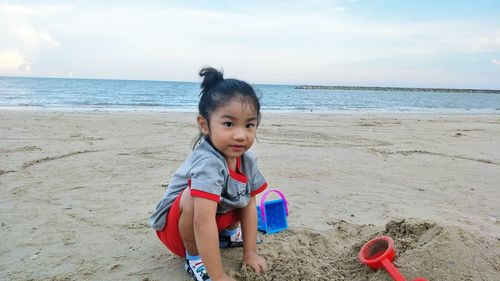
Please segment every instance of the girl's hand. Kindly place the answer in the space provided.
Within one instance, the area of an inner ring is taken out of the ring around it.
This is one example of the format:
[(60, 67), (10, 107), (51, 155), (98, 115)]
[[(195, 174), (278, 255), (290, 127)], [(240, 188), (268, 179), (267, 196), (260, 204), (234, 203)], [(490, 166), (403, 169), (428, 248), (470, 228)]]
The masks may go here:
[(243, 266), (248, 266), (252, 267), (255, 271), (256, 273), (260, 273), (267, 270), (267, 264), (265, 259), (257, 254), (257, 253), (253, 251), (250, 251), (243, 254)]

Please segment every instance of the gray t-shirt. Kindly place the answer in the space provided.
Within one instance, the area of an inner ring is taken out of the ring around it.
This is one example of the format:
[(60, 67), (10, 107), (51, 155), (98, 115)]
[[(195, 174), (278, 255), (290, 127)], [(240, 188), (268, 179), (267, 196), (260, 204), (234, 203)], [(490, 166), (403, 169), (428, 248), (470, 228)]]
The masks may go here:
[(237, 159), (237, 171), (230, 170), (225, 159), (205, 138), (193, 151), (191, 154), (175, 173), (163, 197), (158, 203), (155, 211), (149, 219), (150, 226), (156, 230), (162, 230), (166, 224), (166, 215), (179, 194), (183, 192), (186, 188), (190, 188), (190, 195), (196, 197), (201, 197), (218, 202), (217, 213), (225, 213), (236, 208), (243, 208), (247, 206), (251, 197), (263, 191), (267, 185), (265, 180), (257, 166), (256, 160), (251, 152), (245, 152), (241, 159)]

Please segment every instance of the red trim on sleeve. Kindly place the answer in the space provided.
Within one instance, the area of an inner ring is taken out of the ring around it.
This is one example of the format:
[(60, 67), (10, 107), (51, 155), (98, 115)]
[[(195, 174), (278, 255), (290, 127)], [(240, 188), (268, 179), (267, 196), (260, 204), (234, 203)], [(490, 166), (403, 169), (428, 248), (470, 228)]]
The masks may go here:
[(267, 183), (264, 183), (263, 185), (256, 190), (251, 192), (250, 195), (253, 196), (254, 196), (260, 193), (266, 189), (267, 187)]
[(221, 200), (220, 196), (215, 194), (199, 190), (193, 189), (191, 187), (191, 179), (188, 179), (188, 186), (190, 190), (190, 195), (194, 197), (199, 197), (207, 199), (213, 201), (217, 202), (217, 203), (221, 201)]
[(218, 202), (216, 203), (220, 202), (220, 196), (215, 194), (210, 193), (203, 191), (194, 189), (190, 189), (190, 195), (194, 197), (199, 197), (207, 199), (213, 201)]

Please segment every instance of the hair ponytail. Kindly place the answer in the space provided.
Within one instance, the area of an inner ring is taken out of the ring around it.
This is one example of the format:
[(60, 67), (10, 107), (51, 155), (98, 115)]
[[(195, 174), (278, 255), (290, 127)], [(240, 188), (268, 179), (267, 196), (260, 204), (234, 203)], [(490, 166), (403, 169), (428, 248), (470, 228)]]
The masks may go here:
[(209, 114), (212, 109), (214, 104), (213, 99), (217, 89), (217, 85), (224, 81), (223, 74), (221, 71), (219, 71), (212, 67), (205, 67), (200, 70), (199, 75), (200, 77), (204, 77), (200, 87), (202, 89), (199, 95), (200, 99), (198, 106), (199, 114), (203, 117), (208, 121), (209, 119)]
[(200, 77), (204, 77), (200, 87), (202, 88), (200, 95), (201, 96), (209, 92), (210, 88), (223, 81), (224, 80), (222, 71), (219, 71), (212, 67), (207, 67), (200, 70), (199, 75)]

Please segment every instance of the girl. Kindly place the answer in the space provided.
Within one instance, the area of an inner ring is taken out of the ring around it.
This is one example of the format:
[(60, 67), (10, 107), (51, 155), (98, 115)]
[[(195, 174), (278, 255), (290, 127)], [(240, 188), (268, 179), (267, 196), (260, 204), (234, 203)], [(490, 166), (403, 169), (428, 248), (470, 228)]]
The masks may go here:
[(199, 111), (197, 122), (200, 129), (200, 135), (190, 156), (175, 173), (162, 200), (156, 205), (156, 210), (150, 219), (150, 224), (156, 231), (158, 237), (173, 253), (181, 257), (186, 257), (185, 268), (194, 280), (234, 280), (224, 273), (218, 248), (243, 246), (243, 264), (251, 267), (258, 273), (267, 269), (266, 261), (256, 252), (257, 232), (257, 220), (255, 195), (263, 191), (267, 185), (257, 166), (254, 156), (248, 152), (254, 141), (261, 116), (259, 100), (253, 88), (245, 82), (234, 79), (224, 79), (222, 73), (213, 68), (204, 68), (198, 73), (203, 79), (198, 107)]

